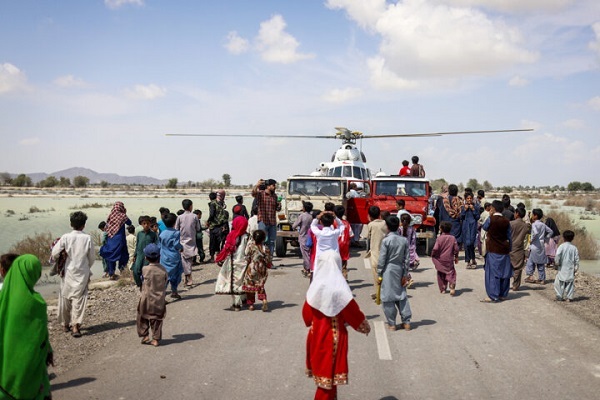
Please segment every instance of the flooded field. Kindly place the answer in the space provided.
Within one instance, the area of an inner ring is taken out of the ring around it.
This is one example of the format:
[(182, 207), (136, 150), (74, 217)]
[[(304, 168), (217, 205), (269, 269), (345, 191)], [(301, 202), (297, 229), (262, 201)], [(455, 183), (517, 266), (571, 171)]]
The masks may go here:
[[(106, 218), (115, 201), (124, 201), (129, 216), (136, 225), (139, 215), (159, 216), (158, 209), (164, 206), (175, 212), (181, 208), (181, 201), (185, 198), (190, 198), (194, 203), (194, 208), (202, 210), (204, 219), (207, 217), (209, 199), (207, 193), (192, 193), (168, 196), (152, 196), (147, 194), (136, 198), (127, 193), (122, 196), (115, 194), (104, 196), (62, 196), (34, 195), (26, 196), (0, 196), (0, 254), (8, 251), (11, 246), (26, 237), (37, 233), (50, 232), (54, 238), (70, 231), (69, 214), (80, 209), (88, 215), (87, 232), (97, 231), (98, 224)], [(542, 208), (546, 214), (552, 211), (567, 212), (575, 222), (585, 227), (596, 238), (600, 238), (600, 216), (581, 207), (563, 206), (561, 200), (546, 200), (530, 199), (528, 206)], [(583, 260), (580, 269), (589, 273), (600, 275), (600, 260)], [(247, 192), (228, 192), (226, 202), (229, 209), (235, 204), (234, 196), (238, 194), (244, 195), (244, 203), (249, 207), (252, 199)], [(45, 271), (41, 281), (41, 286), (46, 286), (45, 291), (55, 291), (57, 280), (48, 276)], [(101, 264), (95, 263), (94, 272), (96, 278), (102, 274)], [(521, 200), (515, 197), (514, 204)]]

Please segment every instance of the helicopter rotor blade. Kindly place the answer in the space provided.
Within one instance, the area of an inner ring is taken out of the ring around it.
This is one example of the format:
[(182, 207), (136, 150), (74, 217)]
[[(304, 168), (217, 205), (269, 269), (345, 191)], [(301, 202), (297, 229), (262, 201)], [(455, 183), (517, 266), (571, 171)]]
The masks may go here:
[(533, 129), (512, 129), (508, 130), (491, 130), (469, 131), (456, 131), (442, 132), (420, 133), (393, 134), (389, 135), (364, 135), (361, 137), (365, 139), (378, 138), (408, 137), (430, 137), (452, 135), (491, 133), (499, 133), (522, 132), (533, 131)]
[(272, 138), (297, 138), (320, 139), (338, 139), (338, 137), (330, 135), (319, 135), (315, 136), (303, 135), (269, 135), (247, 134), (176, 134), (168, 133), (164, 135), (167, 136), (200, 137), (249, 137)]

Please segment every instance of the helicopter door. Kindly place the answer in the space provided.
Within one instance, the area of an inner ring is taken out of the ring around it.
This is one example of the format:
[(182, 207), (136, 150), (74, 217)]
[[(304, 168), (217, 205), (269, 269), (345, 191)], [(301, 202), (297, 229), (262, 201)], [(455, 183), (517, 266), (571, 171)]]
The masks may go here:
[(355, 180), (357, 181), (348, 181), (348, 186), (351, 183), (356, 183), (358, 187), (357, 191), (359, 195), (358, 197), (348, 198), (346, 204), (347, 204), (346, 211), (348, 221), (352, 224), (369, 224), (368, 210), (371, 204), (371, 189), (369, 181)]

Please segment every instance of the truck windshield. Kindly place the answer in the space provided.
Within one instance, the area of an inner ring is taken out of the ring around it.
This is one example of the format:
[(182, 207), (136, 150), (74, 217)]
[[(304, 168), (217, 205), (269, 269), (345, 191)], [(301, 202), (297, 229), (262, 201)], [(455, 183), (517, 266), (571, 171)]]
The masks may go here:
[(299, 180), (295, 179), (293, 180), (289, 180), (288, 185), (288, 191), (290, 195), (297, 194), (302, 195), (317, 196), (321, 195), (328, 196), (342, 196), (342, 186), (341, 181), (322, 180), (314, 179), (301, 179)]
[(375, 195), (409, 196), (418, 197), (427, 196), (426, 186), (426, 182), (402, 181), (378, 181), (376, 185)]

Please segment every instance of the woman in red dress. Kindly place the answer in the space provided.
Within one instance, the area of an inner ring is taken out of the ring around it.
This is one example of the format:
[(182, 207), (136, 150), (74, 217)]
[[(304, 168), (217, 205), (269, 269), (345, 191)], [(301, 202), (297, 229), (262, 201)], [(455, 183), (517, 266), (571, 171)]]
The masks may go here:
[(307, 354), (306, 358), (307, 376), (312, 377), (317, 385), (315, 400), (337, 399), (337, 385), (347, 384), (348, 376), (348, 364), (347, 360), (348, 344), (348, 332), (346, 328), (346, 323), (359, 332), (366, 334), (370, 333), (370, 326), (364, 315), (353, 298), (351, 290), (341, 272), (341, 259), (339, 253), (333, 250), (323, 252), (319, 256), (319, 268), (313, 272), (313, 280), (308, 290), (305, 303), (303, 307), (303, 318), (306, 326), (310, 328), (307, 339)]

